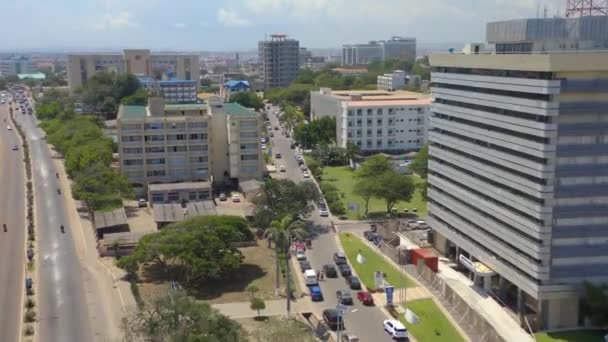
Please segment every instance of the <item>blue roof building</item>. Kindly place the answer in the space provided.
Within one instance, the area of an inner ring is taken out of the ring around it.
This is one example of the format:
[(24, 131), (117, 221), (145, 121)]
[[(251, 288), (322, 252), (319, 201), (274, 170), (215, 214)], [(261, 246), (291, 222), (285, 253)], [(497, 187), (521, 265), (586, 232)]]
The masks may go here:
[(245, 80), (231, 80), (224, 83), (220, 89), (221, 93), (220, 95), (226, 100), (229, 100), (230, 96), (234, 93), (243, 92), (249, 91), (251, 88), (249, 82)]

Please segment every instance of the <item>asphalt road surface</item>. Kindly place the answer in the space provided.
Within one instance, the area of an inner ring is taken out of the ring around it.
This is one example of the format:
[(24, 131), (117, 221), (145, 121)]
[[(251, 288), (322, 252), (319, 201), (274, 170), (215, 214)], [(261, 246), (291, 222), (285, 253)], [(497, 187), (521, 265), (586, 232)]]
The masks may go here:
[[(91, 318), (85, 294), (85, 284), (82, 267), (74, 245), (75, 234), (68, 223), (68, 214), (63, 193), (59, 195), (57, 191), (59, 187), (52, 160), (42, 131), (37, 127), (35, 116), (16, 112), (15, 117), (24, 129), (30, 148), (31, 157), (33, 164), (34, 191), (36, 208), (38, 252), (38, 272), (37, 291), (38, 325), (36, 333), (43, 341), (94, 341)], [(65, 225), (65, 233), (61, 233), (60, 225)]]
[[(357, 335), (362, 342), (374, 341), (372, 342), (393, 341), (383, 329), (383, 321), (387, 318), (379, 309), (373, 306), (363, 306), (356, 298), (356, 291), (351, 290), (354, 300), (354, 304), (345, 316), (345, 333)], [(313, 240), (311, 249), (307, 251), (307, 257), (314, 270), (320, 270), (324, 264), (333, 264), (333, 254), (338, 251), (336, 236), (331, 227), (330, 218), (319, 216), (317, 209), (307, 218), (312, 221), (316, 235)], [(273, 143), (273, 155), (278, 152), (282, 154), (282, 159), (276, 159), (276, 166), (282, 165), (286, 166), (286, 172), (278, 172), (277, 177), (290, 179), (296, 182), (300, 182), (304, 180), (302, 173), (295, 159), (295, 150), (290, 149), (291, 140), (279, 131), (274, 130), (275, 137), (271, 139)], [(345, 279), (339, 275), (338, 278), (327, 278), (319, 283), (324, 296), (324, 302), (313, 302), (313, 305), (318, 306), (321, 311), (328, 308), (335, 308), (337, 303), (335, 291), (348, 289)], [(273, 126), (279, 126), (278, 118), (273, 113), (278, 109), (274, 108), (270, 111), (269, 118)], [(297, 268), (294, 272), (300, 272)]]
[[(2, 184), (1, 188), (3, 193), (0, 197), (0, 224), (7, 224), (7, 233), (0, 227), (0, 341), (17, 341), (21, 331), (19, 331), (23, 304), (25, 259), (25, 238), (26, 234), (24, 193), (25, 189), (24, 177), (25, 177), (22, 151), (16, 131), (9, 118), (8, 102), (0, 105), (0, 118), (2, 125), (0, 129), (0, 177)], [(11, 149), (16, 145), (19, 145), (19, 149), (15, 151)], [(11, 125), (11, 131), (6, 127)]]

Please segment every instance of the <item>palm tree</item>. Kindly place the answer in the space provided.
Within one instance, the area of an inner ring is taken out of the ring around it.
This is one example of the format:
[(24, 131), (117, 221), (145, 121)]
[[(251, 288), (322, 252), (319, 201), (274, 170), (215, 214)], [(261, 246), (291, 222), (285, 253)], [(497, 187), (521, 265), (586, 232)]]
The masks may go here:
[(283, 252), (286, 256), (289, 252), (290, 242), (291, 238), (303, 239), (309, 234), (303, 222), (299, 220), (294, 220), (291, 215), (286, 215), (280, 220), (276, 220), (272, 221), (270, 227), (264, 231), (264, 237), (275, 242), (276, 278), (275, 291), (278, 295), (280, 284), (280, 276), (279, 255)]
[(346, 148), (346, 156), (347, 160), (353, 160), (354, 163), (357, 160), (355, 159), (360, 151), (359, 147), (357, 145), (350, 142), (348, 142)]

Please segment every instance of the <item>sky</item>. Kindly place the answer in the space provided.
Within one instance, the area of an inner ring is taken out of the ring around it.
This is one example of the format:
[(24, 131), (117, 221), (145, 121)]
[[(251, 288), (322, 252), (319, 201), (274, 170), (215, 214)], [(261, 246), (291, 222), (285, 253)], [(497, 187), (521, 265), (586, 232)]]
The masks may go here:
[(0, 50), (56, 50), (67, 49), (89, 51), (126, 48), (149, 48), (153, 50), (225, 51), (257, 49), (257, 41), (264, 39), (265, 34), (284, 33), (299, 40), (301, 46), (313, 48), (336, 48), (344, 44), (386, 39), (396, 35), (417, 38), (420, 43), (467, 42), (484, 41), (486, 22), (536, 16), (537, 9), (546, 7), (549, 16), (564, 12), (566, 0), (0, 0), (2, 11), (0, 23)]

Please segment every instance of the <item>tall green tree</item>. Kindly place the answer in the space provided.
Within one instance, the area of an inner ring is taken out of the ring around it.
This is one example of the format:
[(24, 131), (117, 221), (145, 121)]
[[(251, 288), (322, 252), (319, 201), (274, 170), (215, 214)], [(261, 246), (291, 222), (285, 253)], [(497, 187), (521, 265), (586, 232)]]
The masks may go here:
[(376, 197), (383, 199), (385, 201), (387, 213), (391, 213), (392, 209), (398, 201), (411, 201), (413, 195), (415, 191), (415, 185), (411, 177), (411, 176), (400, 174), (392, 170), (379, 174), (377, 184)]
[(257, 311), (257, 317), (260, 317), (260, 311), (265, 309), (266, 307), (265, 301), (261, 298), (257, 297), (253, 297), (255, 298), (251, 298), (250, 303), (250, 308)]
[(585, 284), (585, 296), (582, 302), (582, 311), (584, 315), (590, 319), (593, 325), (600, 327), (604, 327), (608, 326), (608, 284), (595, 285), (587, 282)]
[(257, 110), (264, 108), (264, 104), (261, 97), (254, 92), (239, 92), (231, 95), (229, 101), (238, 103), (245, 107), (250, 108)]
[(377, 182), (372, 178), (363, 178), (357, 180), (354, 185), (353, 193), (363, 199), (365, 204), (365, 210), (364, 215), (367, 216), (369, 212), (369, 202), (377, 193)]
[(388, 158), (382, 155), (378, 154), (371, 157), (365, 161), (357, 171), (355, 175), (359, 178), (365, 178), (376, 177), (388, 171), (392, 170), (390, 162)]
[(135, 341), (144, 340), (148, 341), (179, 342), (226, 341), (247, 341), (247, 335), (244, 329), (236, 322), (221, 314), (207, 303), (194, 300), (181, 291), (159, 297), (153, 304), (145, 307), (126, 319), (125, 329), (128, 341)]
[(315, 185), (309, 182), (305, 182), (297, 184), (290, 180), (286, 179), (269, 179), (264, 183), (262, 193), (255, 199), (256, 205), (254, 212), (254, 222), (257, 227), (265, 229), (275, 220), (281, 220), (284, 216), (299, 217), (307, 217), (314, 209), (313, 203), (317, 202), (320, 198), (319, 192)]
[(409, 168), (421, 177), (426, 179), (428, 172), (428, 153), (429, 147), (427, 143), (419, 150)]

